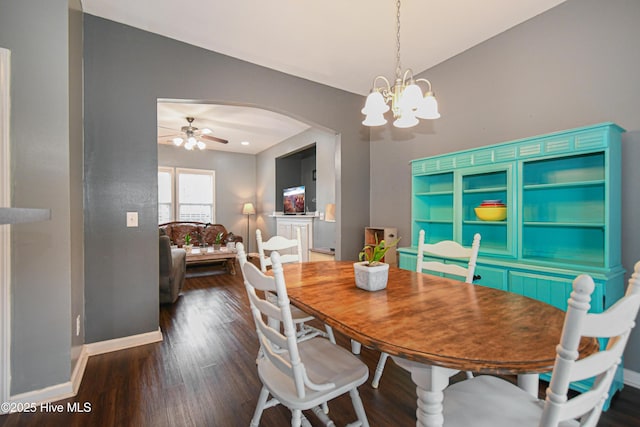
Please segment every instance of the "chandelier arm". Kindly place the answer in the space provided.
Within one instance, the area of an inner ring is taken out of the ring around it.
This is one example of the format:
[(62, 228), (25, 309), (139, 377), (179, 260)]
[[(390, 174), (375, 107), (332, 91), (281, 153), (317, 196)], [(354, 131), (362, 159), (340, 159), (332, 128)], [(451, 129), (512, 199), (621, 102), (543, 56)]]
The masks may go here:
[(424, 78), (420, 78), (415, 80), (416, 83), (423, 81), (421, 82), (426, 82), (428, 86), (428, 92), (432, 92), (432, 89), (431, 84), (429, 80)]
[[(391, 86), (389, 80), (385, 77), (381, 75), (379, 75), (374, 79), (373, 86), (373, 90), (383, 89), (382, 90), (382, 91), (384, 95), (384, 91), (390, 92), (391, 90)], [(381, 79), (385, 82), (386, 86), (387, 87), (377, 88), (376, 85), (378, 79)]]
[(410, 75), (410, 79), (408, 80), (409, 82), (413, 82), (414, 80), (413, 73), (411, 69), (409, 67), (404, 73), (402, 80), (402, 85), (405, 86), (407, 85), (407, 80), (407, 76)]

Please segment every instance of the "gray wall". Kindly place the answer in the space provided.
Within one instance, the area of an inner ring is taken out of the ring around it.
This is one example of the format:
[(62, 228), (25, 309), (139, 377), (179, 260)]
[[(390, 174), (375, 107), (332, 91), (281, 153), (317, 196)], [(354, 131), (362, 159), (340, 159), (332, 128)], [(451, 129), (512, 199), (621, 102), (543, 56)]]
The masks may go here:
[(207, 150), (188, 151), (183, 148), (165, 145), (158, 145), (158, 166), (164, 166), (199, 169), (215, 170), (216, 174), (215, 202), (216, 206), (216, 222), (224, 225), (226, 229), (236, 235), (246, 237), (246, 216), (241, 214), (243, 203), (250, 201), (255, 203), (256, 157), (252, 155)]
[[(475, 147), (607, 121), (615, 122), (629, 131), (640, 131), (640, 50), (637, 45), (640, 38), (640, 3), (636, 0), (571, 0), (447, 61), (421, 75), (430, 79), (439, 101), (442, 118), (403, 132), (387, 127), (372, 132), (371, 155), (371, 223), (398, 227), (405, 246), (409, 246), (410, 224), (410, 160)], [(637, 225), (637, 213), (640, 206), (640, 195), (629, 186), (639, 181), (636, 165), (640, 159), (638, 136), (625, 136), (623, 144), (624, 163), (622, 173), (628, 191), (624, 191), (623, 242), (623, 261), (627, 272), (632, 270), (634, 260), (640, 259), (640, 229)], [(634, 332), (626, 354), (625, 366), (640, 372), (640, 327)]]
[[(70, 223), (81, 217), (80, 190), (78, 172), (80, 165), (70, 168), (70, 158), (79, 160), (79, 138), (82, 120), (79, 107), (81, 86), (70, 82), (71, 76), (78, 76), (78, 32), (69, 32), (68, 0), (34, 0), (26, 2), (0, 0), (0, 45), (12, 50), (11, 126), (12, 204), (17, 207), (51, 208), (51, 221), (12, 226), (11, 329), (11, 395), (17, 394), (69, 381), (71, 369), (71, 348), (72, 298), (74, 312), (81, 304), (81, 275), (70, 253), (81, 247), (82, 236), (77, 234), (78, 226)], [(72, 18), (74, 27), (78, 24), (77, 18)]]
[[(335, 193), (336, 176), (340, 171), (336, 167), (335, 156), (339, 155), (336, 148), (336, 135), (323, 129), (312, 128), (262, 152), (257, 155), (257, 178), (256, 182), (257, 208), (256, 226), (263, 232), (263, 238), (268, 238), (276, 233), (276, 220), (269, 216), (275, 211), (282, 211), (280, 190), (276, 185), (276, 174), (275, 169), (276, 159), (288, 153), (297, 151), (313, 143), (316, 143), (316, 203), (318, 211), (323, 212), (327, 203), (336, 203)], [(314, 223), (314, 247), (336, 247), (336, 223), (329, 223), (316, 219)], [(356, 248), (361, 242), (360, 233), (350, 239), (357, 239)], [(350, 250), (344, 254), (354, 253)], [(368, 182), (365, 190), (368, 192)], [(255, 249), (255, 244), (251, 244)]]
[[(207, 100), (256, 106), (291, 115), (335, 131), (341, 135), (340, 154), (343, 161), (335, 176), (343, 182), (337, 204), (342, 209), (341, 246), (345, 252), (356, 253), (361, 243), (362, 230), (369, 217), (369, 153), (368, 132), (362, 132), (360, 114), (362, 97), (273, 71), (222, 55), (89, 15), (84, 15), (85, 107), (85, 279), (86, 342), (93, 342), (158, 330), (158, 257), (147, 255), (157, 253), (157, 178), (158, 150), (156, 140), (156, 103), (158, 98)], [(125, 228), (125, 211), (139, 211), (139, 228)], [(187, 68), (169, 64), (175, 64), (190, 64)]]

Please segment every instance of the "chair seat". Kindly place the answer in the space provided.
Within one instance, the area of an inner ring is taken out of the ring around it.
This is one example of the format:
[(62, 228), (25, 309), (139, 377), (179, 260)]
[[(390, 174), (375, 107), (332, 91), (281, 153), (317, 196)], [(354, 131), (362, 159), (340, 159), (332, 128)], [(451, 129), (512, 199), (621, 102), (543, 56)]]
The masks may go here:
[[(478, 427), (538, 427), (543, 409), (544, 402), (532, 396), (528, 393), (510, 382), (499, 378), (487, 375), (483, 375), (456, 383), (445, 389), (444, 394), (444, 425), (450, 427), (465, 427), (469, 426)], [(579, 426), (578, 421), (568, 421), (560, 424), (561, 427), (572, 427)]]
[[(300, 358), (305, 367), (309, 379), (316, 384), (332, 383), (336, 386), (329, 391), (315, 391), (307, 389), (305, 397), (301, 399), (297, 397), (295, 386), (290, 376), (286, 375), (266, 359), (259, 359), (258, 364), (258, 373), (263, 383), (278, 401), (291, 408), (304, 410), (311, 408), (334, 398), (362, 384), (367, 380), (369, 372), (367, 366), (360, 360), (345, 349), (322, 338), (313, 338), (313, 339), (299, 343)], [(287, 358), (286, 352), (282, 357)]]

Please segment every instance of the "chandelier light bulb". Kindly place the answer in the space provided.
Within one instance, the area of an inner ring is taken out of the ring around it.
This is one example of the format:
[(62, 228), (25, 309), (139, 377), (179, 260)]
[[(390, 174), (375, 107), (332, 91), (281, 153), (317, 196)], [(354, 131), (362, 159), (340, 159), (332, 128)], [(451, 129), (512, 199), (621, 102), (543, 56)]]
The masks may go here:
[(204, 143), (201, 141), (197, 141), (197, 146), (200, 150), (204, 150), (206, 147), (205, 143)]
[(177, 137), (173, 139), (173, 141), (174, 145), (180, 147), (184, 140), (182, 138), (178, 137)]

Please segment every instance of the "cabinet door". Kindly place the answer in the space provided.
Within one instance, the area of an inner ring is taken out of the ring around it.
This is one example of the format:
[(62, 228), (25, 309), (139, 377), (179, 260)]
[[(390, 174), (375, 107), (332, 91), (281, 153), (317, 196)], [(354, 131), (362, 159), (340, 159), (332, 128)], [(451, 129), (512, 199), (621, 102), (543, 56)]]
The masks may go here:
[(526, 162), (522, 162), (522, 229), (521, 250), (522, 260), (563, 265), (582, 265), (590, 267), (607, 267), (606, 262), (607, 236), (608, 200), (605, 176), (605, 152), (592, 153)]
[[(512, 164), (493, 166), (478, 168), (470, 168), (457, 172), (456, 185), (459, 196), (456, 200), (456, 224), (461, 224), (456, 230), (456, 240), (465, 246), (471, 246), (475, 233), (481, 233), (480, 254), (487, 254), (507, 256), (515, 256), (515, 249), (513, 228), (516, 222), (515, 213), (513, 185), (513, 171)], [(507, 213), (506, 219), (497, 221), (488, 221), (479, 219), (474, 210), (487, 200), (500, 201), (506, 205)]]
[(507, 271), (503, 268), (497, 268), (481, 265), (477, 265), (474, 274), (477, 278), (472, 282), (477, 285), (488, 287), (505, 291), (508, 291), (508, 280)]

